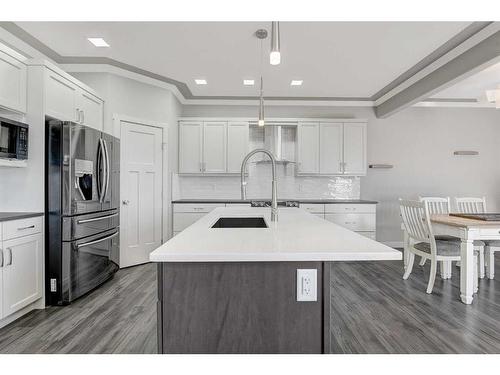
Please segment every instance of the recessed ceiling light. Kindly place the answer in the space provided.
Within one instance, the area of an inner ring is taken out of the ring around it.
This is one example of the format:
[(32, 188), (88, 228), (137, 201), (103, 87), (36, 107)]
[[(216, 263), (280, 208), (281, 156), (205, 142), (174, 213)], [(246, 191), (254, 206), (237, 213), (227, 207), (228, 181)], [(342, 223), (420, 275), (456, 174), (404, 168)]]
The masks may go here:
[(243, 82), (243, 84), (247, 86), (251, 86), (255, 84), (253, 83), (255, 83), (253, 79), (244, 79)]
[(198, 85), (207, 85), (207, 80), (205, 79), (195, 79), (195, 83)]
[(99, 47), (110, 47), (110, 45), (102, 38), (87, 38), (89, 42), (91, 42), (94, 46)]
[(290, 84), (292, 86), (301, 86), (303, 82), (303, 80), (292, 80)]

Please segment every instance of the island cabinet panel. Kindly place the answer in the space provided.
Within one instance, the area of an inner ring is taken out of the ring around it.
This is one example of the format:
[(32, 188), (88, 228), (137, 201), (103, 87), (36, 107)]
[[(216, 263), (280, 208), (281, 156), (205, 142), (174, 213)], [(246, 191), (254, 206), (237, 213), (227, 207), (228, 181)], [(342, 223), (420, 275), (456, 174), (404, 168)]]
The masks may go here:
[[(217, 262), (205, 263), (160, 263), (158, 267), (158, 337), (160, 353), (318, 353), (329, 352), (329, 308), (330, 304), (329, 273), (330, 263), (316, 262)], [(296, 277), (297, 269), (313, 269), (317, 269), (318, 281), (317, 301), (309, 302), (297, 302), (296, 289)]]

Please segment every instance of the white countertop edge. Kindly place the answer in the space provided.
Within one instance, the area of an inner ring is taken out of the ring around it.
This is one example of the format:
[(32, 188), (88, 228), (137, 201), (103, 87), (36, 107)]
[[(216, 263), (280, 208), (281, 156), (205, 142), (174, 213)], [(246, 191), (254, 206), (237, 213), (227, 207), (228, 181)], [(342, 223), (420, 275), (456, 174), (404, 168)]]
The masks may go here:
[(180, 255), (174, 254), (150, 255), (150, 261), (155, 262), (170, 262), (174, 263), (189, 262), (319, 262), (352, 261), (359, 261), (402, 260), (402, 253), (388, 252), (381, 252), (377, 253), (371, 252), (339, 252), (334, 254), (330, 253), (326, 254), (294, 253), (271, 253), (267, 254), (259, 253), (251, 254), (253, 253), (228, 253), (220, 254), (192, 253)]

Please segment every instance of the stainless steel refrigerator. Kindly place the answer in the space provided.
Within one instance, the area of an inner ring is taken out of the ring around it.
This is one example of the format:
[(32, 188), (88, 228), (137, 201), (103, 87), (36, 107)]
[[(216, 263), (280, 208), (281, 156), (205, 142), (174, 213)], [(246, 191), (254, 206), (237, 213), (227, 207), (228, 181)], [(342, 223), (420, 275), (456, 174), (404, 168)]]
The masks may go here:
[(92, 290), (113, 276), (118, 269), (119, 259), (119, 187), (120, 145), (118, 139), (102, 132), (76, 123), (50, 120), (46, 125), (46, 251), (46, 304), (55, 305), (67, 304)]

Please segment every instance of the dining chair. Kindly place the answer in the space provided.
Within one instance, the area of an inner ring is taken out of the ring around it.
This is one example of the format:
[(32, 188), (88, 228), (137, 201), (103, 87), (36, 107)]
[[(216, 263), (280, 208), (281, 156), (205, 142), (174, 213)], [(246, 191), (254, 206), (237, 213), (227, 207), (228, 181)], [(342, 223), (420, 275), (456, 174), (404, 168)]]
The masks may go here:
[[(430, 215), (445, 214), (449, 214), (451, 205), (449, 197), (419, 197), (419, 201), (423, 202), (427, 205)], [(452, 266), (451, 262), (441, 262), (441, 278), (446, 279), (451, 278), (452, 274)], [(437, 239), (442, 240), (456, 240), (456, 238), (452, 238), (449, 236), (437, 236)], [(421, 258), (419, 265), (422, 266), (426, 263), (426, 258)]]
[[(408, 279), (412, 271), (415, 254), (430, 261), (431, 265), (429, 279), (426, 291), (428, 294), (432, 293), (437, 269), (437, 262), (449, 262), (461, 260), (461, 244), (459, 239), (455, 240), (437, 240), (431, 227), (429, 207), (422, 201), (412, 201), (399, 199), (400, 212), (404, 227), (409, 238), (409, 243), (407, 247), (408, 255), (408, 264), (403, 276), (404, 280)], [(478, 288), (477, 269), (477, 256), (478, 252), (474, 251), (474, 290), (476, 293)]]
[[(486, 273), (489, 279), (494, 279), (494, 253), (500, 251), (500, 240), (483, 240), (484, 245), (482, 249), (477, 249), (480, 251), (479, 260), (479, 277), (484, 278), (486, 268)], [(459, 213), (483, 213), (487, 212), (486, 205), (486, 200), (484, 197), (480, 198), (468, 197), (461, 197), (459, 198), (455, 198), (456, 205)]]

